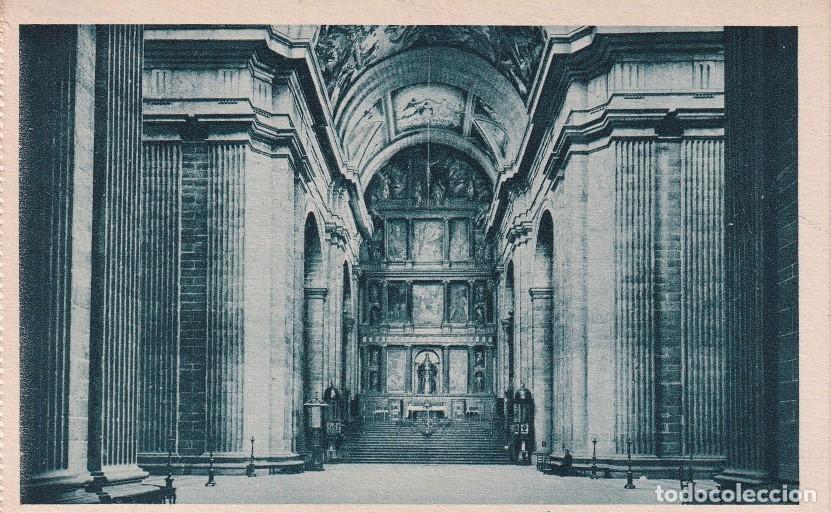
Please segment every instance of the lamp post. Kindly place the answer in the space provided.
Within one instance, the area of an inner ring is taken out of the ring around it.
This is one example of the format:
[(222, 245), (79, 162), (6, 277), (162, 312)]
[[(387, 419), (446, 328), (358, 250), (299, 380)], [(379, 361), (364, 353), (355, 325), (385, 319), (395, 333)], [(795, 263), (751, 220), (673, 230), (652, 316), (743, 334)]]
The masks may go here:
[(211, 445), (209, 451), (209, 459), (208, 476), (208, 480), (204, 486), (208, 487), (212, 487), (216, 485), (215, 479), (214, 460), (212, 443), (210, 440)]
[(633, 482), (633, 475), (631, 453), (631, 447), (632, 443), (631, 438), (627, 437), (627, 461), (628, 465), (627, 469), (626, 476), (627, 481), (624, 487), (626, 489), (635, 489), (635, 486)]
[(596, 448), (597, 440), (594, 436), (592, 440), (593, 448), (592, 458), (591, 471), (591, 479), (598, 479), (597, 472), (597, 467)]
[(173, 476), (172, 459), (172, 452), (175, 441), (175, 437), (171, 435), (169, 438), (167, 465), (167, 474), (165, 478), (165, 486), (162, 493), (162, 499), (164, 503), (171, 504), (176, 504), (176, 489), (173, 485), (174, 480)]
[(247, 477), (256, 477), (256, 469), (254, 461), (254, 447), (255, 437), (252, 435), (250, 439), (251, 445), (251, 450), (250, 461), (246, 469), (246, 473)]
[(308, 433), (307, 442), (307, 448), (310, 449), (311, 461), (307, 468), (310, 470), (320, 471), (324, 470), (323, 460), (324, 458), (322, 445), (323, 425), (323, 411), (328, 405), (320, 400), (319, 395), (316, 393), (314, 400), (303, 404), (307, 412), (306, 416)]

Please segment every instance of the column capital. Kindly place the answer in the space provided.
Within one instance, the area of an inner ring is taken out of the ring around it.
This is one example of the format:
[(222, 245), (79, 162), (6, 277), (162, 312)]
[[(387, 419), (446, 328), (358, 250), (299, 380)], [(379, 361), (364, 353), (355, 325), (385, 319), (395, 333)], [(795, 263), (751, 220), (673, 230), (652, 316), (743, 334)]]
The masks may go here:
[(529, 294), (533, 300), (542, 299), (550, 299), (553, 295), (553, 289), (549, 287), (534, 287), (529, 289)]
[(328, 294), (328, 288), (322, 287), (305, 287), (306, 296), (310, 298), (314, 298), (325, 299)]

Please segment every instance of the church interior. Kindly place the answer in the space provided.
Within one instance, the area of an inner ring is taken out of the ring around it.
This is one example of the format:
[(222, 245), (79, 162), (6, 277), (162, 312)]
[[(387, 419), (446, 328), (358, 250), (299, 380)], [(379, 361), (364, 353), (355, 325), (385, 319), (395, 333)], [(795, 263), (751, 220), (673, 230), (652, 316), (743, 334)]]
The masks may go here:
[(106, 25), (31, 25), (20, 29), (20, 255), (21, 497), (24, 502), (159, 502), (169, 489), (145, 484), (154, 477), (291, 474), (334, 464), (454, 464), (572, 466), (576, 475), (621, 478), (628, 474), (674, 479), (681, 468), (723, 485), (774, 486), (799, 483), (796, 28), (755, 27)]

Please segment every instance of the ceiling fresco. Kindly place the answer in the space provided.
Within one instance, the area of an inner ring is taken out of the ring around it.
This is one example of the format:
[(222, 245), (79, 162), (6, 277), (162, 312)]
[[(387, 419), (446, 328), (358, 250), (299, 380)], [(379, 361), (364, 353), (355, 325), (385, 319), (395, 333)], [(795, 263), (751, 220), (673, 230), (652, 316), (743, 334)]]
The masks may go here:
[(473, 26), (337, 25), (321, 26), (316, 52), (331, 101), (336, 105), (362, 72), (380, 61), (410, 49), (433, 46), (453, 47), (475, 53), (487, 61), (506, 77), (524, 100), (527, 96), (539, 64), (544, 43), (543, 31), (538, 27)]

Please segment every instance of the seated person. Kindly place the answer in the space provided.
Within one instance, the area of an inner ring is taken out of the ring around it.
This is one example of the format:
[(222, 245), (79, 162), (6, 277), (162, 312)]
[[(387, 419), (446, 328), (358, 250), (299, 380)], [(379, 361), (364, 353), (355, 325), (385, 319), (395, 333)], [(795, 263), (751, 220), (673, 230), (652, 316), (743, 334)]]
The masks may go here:
[(573, 457), (568, 449), (566, 449), (561, 463), (555, 470), (556, 475), (563, 476), (572, 475), (573, 470), (572, 465), (573, 461)]

